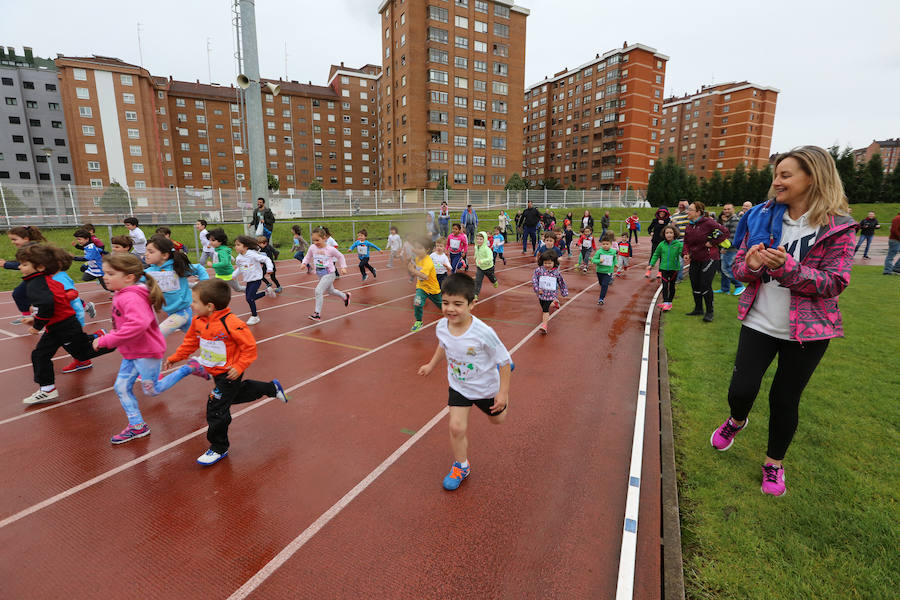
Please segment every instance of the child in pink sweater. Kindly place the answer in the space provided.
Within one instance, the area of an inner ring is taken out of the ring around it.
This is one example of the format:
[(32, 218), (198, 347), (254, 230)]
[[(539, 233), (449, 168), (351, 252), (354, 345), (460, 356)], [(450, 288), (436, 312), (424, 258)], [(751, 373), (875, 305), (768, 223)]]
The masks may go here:
[(163, 379), (159, 378), (161, 365), (166, 349), (166, 344), (156, 320), (155, 312), (161, 309), (163, 302), (163, 293), (153, 277), (145, 276), (143, 264), (139, 258), (132, 254), (110, 254), (105, 256), (103, 264), (104, 278), (109, 290), (114, 292), (111, 316), (113, 323), (113, 330), (93, 341), (94, 349), (107, 348), (117, 348), (123, 357), (114, 387), (128, 418), (128, 426), (110, 439), (112, 444), (121, 444), (150, 434), (150, 427), (144, 421), (132, 388), (139, 375), (144, 394), (154, 396), (168, 389), (190, 373), (209, 379), (204, 369), (193, 359)]
[(466, 235), (463, 233), (459, 224), (454, 223), (452, 227), (452, 232), (447, 239), (446, 249), (450, 258), (451, 268), (451, 272), (454, 273), (461, 267), (467, 271), (466, 257), (468, 245)]
[(336, 275), (335, 261), (337, 261), (341, 274), (346, 274), (346, 263), (344, 255), (334, 247), (327, 245), (328, 236), (323, 228), (317, 228), (312, 230), (310, 247), (301, 264), (314, 267), (316, 274), (319, 278), (319, 282), (315, 289), (315, 312), (308, 317), (315, 322), (322, 320), (320, 315), (324, 301), (324, 296), (326, 292), (341, 298), (346, 308), (350, 304), (350, 293), (338, 290), (333, 286)]

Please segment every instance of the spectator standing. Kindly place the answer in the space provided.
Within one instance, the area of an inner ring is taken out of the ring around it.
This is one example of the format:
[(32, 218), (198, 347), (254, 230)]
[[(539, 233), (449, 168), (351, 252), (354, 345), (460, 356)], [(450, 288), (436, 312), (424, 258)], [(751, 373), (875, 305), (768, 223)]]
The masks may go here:
[[(688, 217), (687, 212), (688, 202), (685, 200), (680, 200), (678, 204), (678, 211), (671, 216), (671, 223), (677, 227), (679, 231), (679, 238), (683, 240), (685, 232), (685, 228), (688, 223)], [(684, 273), (683, 269), (678, 272), (675, 282), (679, 282), (683, 279)]]
[(734, 212), (734, 205), (729, 203), (724, 205), (721, 213), (718, 219), (719, 224), (723, 226), (728, 230), (732, 245), (726, 249), (720, 248), (721, 259), (720, 266), (721, 282), (720, 289), (713, 292), (726, 294), (730, 293), (731, 285), (733, 283), (735, 287), (734, 295), (739, 296), (745, 289), (742, 283), (733, 277), (732, 268), (738, 250), (737, 245), (734, 241), (735, 231), (740, 218)]
[(450, 210), (446, 201), (442, 201), (438, 218), (440, 236), (446, 238), (449, 234)]
[[(685, 229), (684, 246), (684, 253), (690, 264), (689, 271), (694, 298), (695, 309), (687, 315), (703, 315), (703, 322), (711, 322), (713, 318), (713, 301), (712, 282), (719, 269), (719, 245), (728, 239), (728, 232), (726, 228), (705, 215), (705, 205), (698, 201), (690, 204), (688, 208), (689, 223)], [(706, 309), (704, 313), (704, 302)]]
[(894, 258), (900, 251), (900, 212), (892, 221), (890, 232), (888, 251), (885, 261), (883, 274), (887, 275), (894, 274), (900, 274), (900, 257), (894, 262)]
[(610, 227), (611, 219), (609, 211), (606, 211), (601, 219), (601, 225), (602, 229), (601, 236), (602, 238)]
[(521, 218), (523, 233), (522, 239), (523, 243), (523, 254), (527, 253), (527, 246), (529, 237), (532, 243), (532, 248), (535, 252), (537, 248), (537, 227), (541, 217), (541, 213), (533, 205), (532, 201), (528, 201), (527, 207), (522, 213)]
[(275, 218), (273, 212), (265, 206), (266, 200), (261, 197), (257, 199), (257, 208), (254, 212), (250, 227), (252, 234), (256, 236), (264, 236), (270, 240), (274, 228)]
[(865, 219), (860, 222), (860, 235), (854, 250), (854, 256), (862, 244), (863, 240), (867, 241), (864, 251), (864, 259), (869, 259), (869, 248), (876, 229), (880, 228), (880, 225), (877, 220), (875, 212), (870, 211)]
[[(657, 247), (664, 239), (664, 228), (671, 222), (669, 210), (665, 207), (660, 207), (656, 212), (648, 227), (647, 233), (651, 235), (651, 258), (648, 262), (648, 266), (644, 276), (650, 278), (653, 255)], [(657, 277), (661, 276), (658, 271)], [(660, 271), (663, 269), (660, 266)]]
[(469, 245), (474, 244), (474, 239), (478, 224), (478, 217), (471, 204), (469, 204), (461, 217), (461, 223), (466, 233)]

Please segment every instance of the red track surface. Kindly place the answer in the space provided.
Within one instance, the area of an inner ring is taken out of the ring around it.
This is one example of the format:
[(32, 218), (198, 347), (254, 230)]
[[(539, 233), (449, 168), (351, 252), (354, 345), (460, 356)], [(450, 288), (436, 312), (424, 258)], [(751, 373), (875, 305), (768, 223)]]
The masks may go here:
[[(261, 357), (247, 372), (253, 379), (279, 378), (286, 387), (299, 385), (287, 406), (269, 400), (235, 408), (229, 457), (210, 469), (193, 462), (206, 448), (204, 410), (209, 384), (192, 377), (159, 398), (138, 397), (152, 435), (118, 447), (107, 440), (127, 422), (111, 386), (120, 363), (116, 356), (100, 357), (90, 371), (57, 376), (62, 402), (25, 410), (20, 400), (34, 390), (29, 355), (33, 337), (0, 339), (0, 381), (6, 392), (0, 411), (0, 466), (5, 482), (0, 492), (0, 598), (110, 598), (124, 593), (141, 598), (228, 598), (445, 407), (447, 383), (443, 367), (424, 379), (415, 370), (430, 358), (436, 343), (433, 326), (410, 336), (412, 286), (401, 269), (379, 269), (379, 277), (361, 283), (351, 256), (351, 271), (336, 284), (343, 290), (356, 288), (349, 310), (334, 298), (326, 299), (323, 323), (309, 323), (315, 278), (300, 273), (294, 261), (281, 261), (279, 274), (286, 291), (276, 300), (260, 300), (262, 322), (253, 328)], [(515, 352), (509, 419), (495, 427), (474, 410), (469, 423), (471, 477), (454, 493), (443, 492), (440, 483), (452, 460), (444, 418), (318, 531), (249, 595), (256, 598), (611, 598), (615, 593), (644, 319), (655, 285), (640, 276), (647, 248), (639, 246), (629, 277), (611, 286), (605, 307), (596, 306), (596, 277), (566, 272), (571, 298), (593, 284), (593, 288), (567, 304), (550, 323), (550, 336), (532, 336)], [(655, 341), (652, 348), (635, 590), (637, 599), (660, 596), (659, 448)], [(498, 266), (499, 290), (486, 285), (474, 313), (492, 326), (510, 349), (533, 332), (541, 313), (530, 287), (531, 263), (510, 242), (507, 267)], [(93, 286), (78, 286), (86, 298), (104, 302), (108, 296)], [(231, 307), (245, 319), (246, 303), (236, 296)], [(440, 313), (429, 305), (424, 322), (432, 326)], [(0, 304), (12, 318), (15, 310), (6, 292)], [(99, 305), (98, 320), (108, 317), (109, 302)], [(7, 319), (0, 319), (0, 331), (14, 332)], [(169, 341), (170, 351), (182, 340), (178, 332)], [(60, 354), (59, 369), (71, 359)]]

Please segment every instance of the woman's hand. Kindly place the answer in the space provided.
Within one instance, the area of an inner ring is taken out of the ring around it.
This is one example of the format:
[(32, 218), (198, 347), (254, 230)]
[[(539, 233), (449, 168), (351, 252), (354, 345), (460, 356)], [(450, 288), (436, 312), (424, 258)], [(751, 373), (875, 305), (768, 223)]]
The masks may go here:
[(745, 263), (749, 270), (756, 272), (760, 270), (765, 265), (761, 253), (765, 248), (762, 243), (750, 247), (744, 257)]
[(783, 246), (779, 246), (777, 249), (765, 248), (759, 252), (763, 262), (768, 269), (772, 270), (781, 268), (785, 263), (787, 254)]

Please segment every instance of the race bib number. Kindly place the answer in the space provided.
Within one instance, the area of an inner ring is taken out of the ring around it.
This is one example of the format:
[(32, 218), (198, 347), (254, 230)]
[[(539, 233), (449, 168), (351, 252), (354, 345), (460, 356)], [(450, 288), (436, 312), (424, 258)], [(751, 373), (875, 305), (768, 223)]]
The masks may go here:
[(178, 290), (180, 287), (180, 283), (177, 274), (173, 271), (150, 271), (146, 273), (151, 275), (156, 281), (160, 288), (164, 293)]
[(456, 239), (451, 239), (450, 242), (450, 249), (453, 250), (459, 250), (460, 246), (460, 240)]
[(225, 366), (227, 358), (227, 353), (224, 340), (211, 340), (200, 338), (200, 352), (199, 363), (205, 367), (216, 367)]
[(582, 247), (585, 248), (591, 248), (592, 245), (592, 241), (589, 239), (587, 239), (582, 242)]
[(327, 255), (320, 255), (318, 254), (314, 256), (314, 265), (316, 269), (326, 269), (329, 261)]
[(556, 277), (548, 276), (539, 276), (539, 289), (545, 291), (557, 291), (557, 281)]
[(368, 256), (369, 252), (368, 251), (368, 247), (365, 245), (359, 245), (357, 248), (358, 255), (362, 257), (363, 256)]
[(604, 266), (612, 266), (613, 264), (613, 256), (611, 255), (601, 255), (600, 260), (600, 264)]

